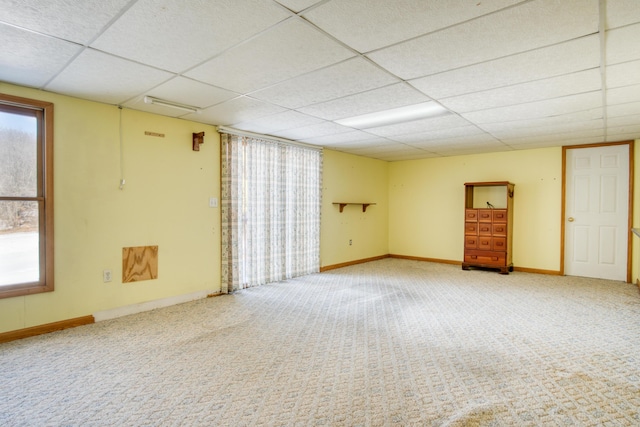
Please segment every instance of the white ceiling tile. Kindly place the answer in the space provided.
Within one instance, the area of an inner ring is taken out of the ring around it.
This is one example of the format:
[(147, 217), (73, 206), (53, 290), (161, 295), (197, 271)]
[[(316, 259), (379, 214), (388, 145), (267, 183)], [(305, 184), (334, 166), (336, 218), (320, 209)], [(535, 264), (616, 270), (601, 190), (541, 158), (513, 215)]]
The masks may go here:
[(394, 108), (426, 102), (429, 98), (415, 89), (404, 83), (400, 83), (363, 92), (353, 95), (305, 107), (299, 108), (299, 111), (328, 120), (334, 120), (361, 115)]
[(265, 103), (245, 96), (242, 96), (205, 109), (199, 114), (189, 114), (184, 117), (199, 122), (204, 122), (216, 125), (230, 125), (234, 123), (239, 123), (286, 111), (284, 108)]
[(437, 99), (470, 93), (557, 76), (588, 69), (598, 68), (600, 63), (599, 44), (599, 38), (595, 35), (585, 37), (551, 46), (513, 55), (409, 81), (412, 85), (426, 94)]
[(296, 19), (289, 20), (231, 49), (184, 74), (202, 81), (243, 93), (248, 93), (338, 62), (354, 56), (353, 52), (347, 49), (310, 26)]
[(430, 132), (404, 135), (394, 137), (390, 137), (390, 139), (412, 145), (426, 143), (430, 141), (447, 139), (482, 134), (486, 134), (483, 130), (475, 126), (463, 126), (454, 128), (435, 130)]
[(66, 94), (81, 98), (85, 98), (110, 104), (120, 104), (133, 97), (139, 95), (141, 89), (147, 90), (172, 77), (172, 74), (89, 49), (86, 49), (61, 73), (46, 86), (47, 90)]
[(321, 1), (319, 0), (275, 0), (279, 3), (288, 8), (288, 9), (297, 13), (302, 11)]
[(400, 144), (393, 144), (389, 145), (382, 145), (365, 148), (361, 148), (349, 149), (349, 152), (359, 155), (381, 159), (383, 160), (390, 159), (406, 158), (408, 155), (412, 158), (423, 156), (425, 150)]
[(602, 106), (570, 113), (547, 117), (535, 118), (527, 118), (522, 120), (502, 121), (477, 125), (491, 133), (502, 131), (508, 131), (512, 129), (531, 128), (547, 127), (560, 126), (564, 124), (570, 125), (579, 122), (586, 122), (594, 120), (601, 120), (603, 117), (603, 111)]
[(609, 89), (606, 93), (607, 105), (612, 105), (631, 102), (640, 101), (640, 84), (628, 86)]
[(637, 60), (606, 67), (606, 76), (607, 88), (611, 89), (612, 88), (635, 85), (636, 84), (640, 84), (640, 60)]
[(440, 155), (422, 150), (412, 152), (400, 152), (399, 154), (389, 153), (385, 154), (380, 160), (384, 160), (389, 162), (400, 161), (417, 160), (427, 158), (441, 157)]
[(40, 87), (58, 73), (82, 48), (77, 45), (60, 40), (43, 36), (27, 31), (21, 30), (11, 26), (0, 24), (0, 40), (2, 40), (2, 48), (0, 48), (0, 80), (31, 87)]
[(515, 4), (522, 0), (488, 0), (477, 2), (471, 8), (467, 0), (448, 0), (444, 8), (444, 3), (415, 0), (396, 0), (392, 2), (385, 0), (333, 0), (304, 14), (305, 18), (360, 52), (366, 52), (393, 44), (490, 13)]
[(598, 0), (538, 0), (529, 2), (459, 25), (368, 54), (370, 58), (393, 73), (405, 79), (411, 79), (518, 53), (529, 50), (551, 45), (595, 33), (598, 29)]
[[(376, 137), (365, 132), (356, 130), (356, 131), (347, 132), (335, 134), (312, 138), (306, 138), (302, 141), (314, 144), (331, 146), (338, 145), (342, 146), (349, 145), (353, 146), (390, 144), (389, 140), (382, 138)], [(373, 143), (377, 140), (377, 144)]]
[(148, 91), (139, 97), (124, 104), (125, 106), (140, 109), (146, 106), (151, 106), (143, 101), (144, 95), (148, 95), (153, 97), (199, 108), (205, 108), (237, 97), (238, 94), (186, 78), (182, 77), (176, 77)]
[[(356, 153), (360, 155), (367, 155), (364, 153), (377, 153), (388, 152), (398, 150), (398, 146), (401, 144), (389, 142), (386, 144), (378, 144), (374, 146), (369, 146), (357, 148), (350, 149), (350, 152)], [(403, 146), (408, 149), (411, 147)]]
[(604, 122), (602, 118), (584, 121), (550, 122), (542, 123), (534, 123), (538, 126), (522, 126), (522, 125), (510, 127), (504, 125), (500, 126), (493, 124), (482, 125), (487, 131), (497, 138), (504, 140), (515, 139), (527, 137), (534, 137), (543, 136), (547, 137), (550, 135), (571, 132), (578, 132), (586, 130), (598, 129), (603, 130)]
[[(134, 109), (164, 115), (175, 117), (182, 117), (189, 114), (174, 108), (153, 104), (148, 104), (143, 101), (146, 95), (176, 103), (195, 107), (201, 109), (238, 97), (238, 94), (211, 86), (206, 84), (182, 77), (176, 77), (124, 103), (123, 106)], [(193, 121), (204, 122), (201, 118)]]
[(603, 140), (604, 138), (604, 130), (601, 128), (596, 128), (594, 129), (586, 129), (578, 131), (574, 130), (569, 132), (551, 133), (544, 135), (532, 136), (528, 136), (517, 138), (506, 138), (502, 140), (506, 145), (516, 146), (522, 144), (527, 144), (544, 143), (547, 141), (565, 141), (580, 138), (593, 138), (597, 137)]
[(606, 3), (606, 28), (614, 28), (634, 23), (640, 22), (640, 7), (638, 7), (638, 0), (608, 0)]
[[(339, 141), (340, 138), (334, 138), (349, 134), (350, 133), (346, 133), (344, 134), (339, 134), (325, 137), (315, 138), (309, 141), (317, 143), (325, 147), (331, 148), (350, 149), (354, 149), (378, 146), (383, 145), (388, 145), (392, 142), (387, 139), (379, 137), (378, 138), (359, 140), (359, 139), (352, 141)], [(372, 138), (370, 134), (368, 138)]]
[(635, 133), (623, 134), (617, 134), (609, 136), (606, 138), (606, 142), (618, 142), (636, 140), (640, 138), (638, 138), (638, 134), (636, 131)]
[(131, 0), (85, 0), (81, 1), (65, 0), (0, 0), (0, 21), (15, 25), (34, 31), (82, 44), (90, 42), (121, 9), (128, 4)]
[(551, 139), (543, 141), (535, 142), (525, 142), (515, 145), (511, 145), (512, 148), (516, 150), (524, 150), (546, 148), (550, 147), (569, 146), (573, 145), (594, 144), (605, 142), (604, 141), (602, 136), (594, 136), (592, 137), (583, 137), (575, 138), (564, 140), (557, 140)]
[(509, 147), (505, 146), (491, 146), (493, 145), (481, 146), (474, 146), (476, 147), (463, 148), (447, 151), (441, 151), (434, 154), (439, 157), (449, 157), (471, 155), (500, 152), (507, 151), (512, 151), (513, 149)]
[(602, 87), (600, 69), (593, 69), (575, 73), (494, 89), (439, 100), (444, 106), (459, 113), (489, 109), (549, 99), (598, 90)]
[(290, 16), (285, 10), (269, 2), (258, 0), (237, 0), (197, 1), (197, 7), (189, 7), (181, 0), (139, 0), (92, 44), (92, 47), (130, 59), (175, 72), (182, 72)]
[[(516, 149), (640, 138), (640, 8), (637, 0), (397, 0), (219, 0), (213, 2), (170, 0), (20, 0), (0, 0), (0, 81), (45, 89), (55, 92), (209, 124), (230, 126), (257, 133), (307, 141), (346, 152), (386, 146), (369, 157), (393, 160), (511, 149), (498, 140), (513, 141)], [(333, 120), (424, 102), (434, 100), (454, 111), (447, 116), (358, 131), (336, 124)], [(606, 92), (600, 89), (599, 5), (606, 5)], [(144, 94), (204, 109), (200, 115), (142, 102)], [(378, 65), (358, 55), (348, 45), (364, 50), (380, 61)], [(398, 78), (398, 74), (416, 77), (407, 83)], [(82, 46), (94, 41), (97, 48)]]
[(461, 115), (472, 123), (486, 123), (512, 121), (549, 117), (572, 113), (586, 110), (590, 110), (602, 105), (602, 98), (599, 91), (540, 101), (517, 105), (467, 113)]
[(506, 151), (511, 151), (513, 148), (498, 142), (488, 141), (486, 142), (482, 142), (466, 145), (459, 145), (435, 147), (433, 152), (441, 156), (455, 156), (473, 154)]
[(384, 86), (398, 82), (398, 80), (362, 58), (354, 58), (330, 67), (310, 73), (253, 93), (254, 97), (286, 107), (293, 109), (342, 97)]
[(460, 147), (465, 148), (479, 144), (485, 144), (502, 145), (501, 141), (486, 133), (478, 133), (476, 134), (472, 134), (434, 140), (419, 142), (421, 143), (413, 143), (410, 145), (434, 151), (438, 151), (445, 147), (452, 149), (455, 147)]
[(607, 140), (610, 141), (615, 137), (617, 136), (636, 135), (631, 139), (637, 139), (637, 135), (640, 134), (640, 125), (639, 116), (635, 115), (636, 123), (632, 124), (617, 126), (611, 126), (610, 124), (607, 130)]
[(235, 123), (231, 127), (257, 133), (272, 134), (270, 133), (322, 123), (323, 120), (292, 110), (288, 110), (283, 112), (272, 115), (261, 117), (247, 122)]
[[(624, 27), (608, 31), (606, 34), (606, 64), (609, 65), (640, 59), (640, 24), (635, 24)], [(637, 7), (640, 9), (640, 2)]]
[(634, 126), (640, 124), (640, 114), (636, 115), (630, 115), (613, 117), (609, 117), (607, 121), (608, 122), (608, 126), (613, 127), (618, 127), (631, 125)]
[(312, 125), (275, 132), (275, 135), (285, 138), (297, 140), (306, 140), (318, 137), (337, 134), (341, 133), (352, 132), (352, 128), (345, 127), (329, 121), (325, 121), (320, 123)]
[(622, 104), (611, 105), (607, 107), (607, 117), (611, 117), (626, 116), (631, 115), (640, 114), (640, 99), (639, 101), (626, 103)]
[(367, 129), (368, 133), (391, 138), (402, 135), (431, 132), (438, 130), (465, 126), (470, 125), (468, 121), (456, 115), (448, 115), (446, 116), (426, 119), (386, 126)]

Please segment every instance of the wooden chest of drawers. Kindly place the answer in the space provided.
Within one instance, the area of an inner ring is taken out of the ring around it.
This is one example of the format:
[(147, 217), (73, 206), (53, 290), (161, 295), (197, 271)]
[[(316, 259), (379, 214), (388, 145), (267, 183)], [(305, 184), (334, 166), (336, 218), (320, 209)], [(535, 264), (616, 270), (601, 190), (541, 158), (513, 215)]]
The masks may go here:
[[(513, 270), (511, 251), (512, 233), (513, 189), (515, 185), (508, 182), (488, 182), (486, 183), (465, 183), (466, 198), (465, 205), (464, 258), (462, 268), (466, 270), (472, 267), (492, 268), (499, 269), (503, 275)], [(476, 187), (495, 187), (484, 189), (477, 192)], [(477, 207), (486, 202), (487, 207)], [(491, 197), (491, 201), (484, 199)]]

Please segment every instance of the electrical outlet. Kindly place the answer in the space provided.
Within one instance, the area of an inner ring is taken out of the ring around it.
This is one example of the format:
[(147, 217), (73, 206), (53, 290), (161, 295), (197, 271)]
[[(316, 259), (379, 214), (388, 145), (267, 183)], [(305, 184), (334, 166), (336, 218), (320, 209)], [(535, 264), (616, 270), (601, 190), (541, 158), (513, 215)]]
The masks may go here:
[(213, 208), (217, 208), (218, 206), (218, 199), (215, 197), (210, 197), (209, 200), (209, 207)]
[(112, 280), (112, 274), (111, 270), (107, 269), (105, 270), (103, 270), (103, 282), (111, 282)]
[(352, 239), (349, 240), (349, 244), (351, 247), (352, 243)]

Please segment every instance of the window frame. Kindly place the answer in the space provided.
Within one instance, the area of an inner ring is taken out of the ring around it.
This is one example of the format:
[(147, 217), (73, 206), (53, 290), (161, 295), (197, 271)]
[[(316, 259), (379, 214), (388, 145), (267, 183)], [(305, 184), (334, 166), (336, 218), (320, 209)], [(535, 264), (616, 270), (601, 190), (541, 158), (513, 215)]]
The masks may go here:
[(33, 110), (38, 123), (37, 140), (37, 157), (38, 191), (35, 197), (24, 197), (4, 196), (0, 194), (0, 201), (32, 201), (38, 203), (39, 219), (38, 235), (39, 241), (39, 280), (34, 282), (0, 286), (0, 299), (54, 291), (54, 228), (53, 141), (53, 117), (54, 107), (53, 103), (10, 95), (0, 93), (0, 109), (9, 112)]

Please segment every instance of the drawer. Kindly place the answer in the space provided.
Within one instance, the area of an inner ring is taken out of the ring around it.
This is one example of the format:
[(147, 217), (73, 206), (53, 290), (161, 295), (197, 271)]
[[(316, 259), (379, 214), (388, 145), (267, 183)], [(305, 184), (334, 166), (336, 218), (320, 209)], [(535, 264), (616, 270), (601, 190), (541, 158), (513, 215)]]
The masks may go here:
[(465, 220), (468, 221), (477, 221), (478, 219), (478, 211), (474, 209), (466, 209), (465, 212)]
[(472, 251), (466, 251), (464, 257), (464, 261), (465, 263), (481, 265), (500, 266), (506, 266), (506, 253), (502, 252), (482, 251), (478, 250), (476, 251), (470, 250)]
[(478, 212), (478, 221), (483, 222), (492, 222), (492, 210), (486, 209), (479, 209)]
[(488, 223), (486, 223), (480, 222), (482, 223), (478, 223), (478, 235), (483, 236), (491, 236), (492, 234), (492, 224)]
[(478, 223), (476, 222), (465, 222), (465, 235), (471, 235), (476, 236), (478, 233)]
[(492, 248), (490, 248), (494, 251), (505, 251), (506, 253), (506, 237), (493, 237), (492, 240)]
[(478, 239), (478, 243), (477, 247), (478, 249), (487, 250), (492, 250), (492, 238), (490, 237), (482, 237), (481, 235)]
[(492, 224), (492, 235), (495, 236), (507, 236), (507, 224), (505, 223), (499, 223), (497, 224)]
[(507, 221), (507, 211), (503, 209), (494, 209), (492, 213), (492, 222), (497, 223), (506, 223)]
[(478, 245), (478, 240), (477, 236), (465, 236), (465, 249), (477, 249)]

